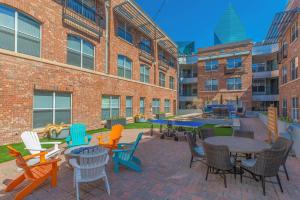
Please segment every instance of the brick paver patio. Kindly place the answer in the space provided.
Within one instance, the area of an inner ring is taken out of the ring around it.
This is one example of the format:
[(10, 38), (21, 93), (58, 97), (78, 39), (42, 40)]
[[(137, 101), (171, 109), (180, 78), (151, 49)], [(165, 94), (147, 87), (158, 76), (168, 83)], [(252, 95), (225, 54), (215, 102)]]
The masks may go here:
[[(156, 137), (145, 136), (136, 153), (136, 155), (142, 160), (143, 168), (143, 173), (138, 173), (122, 168), (119, 174), (114, 174), (112, 171), (113, 166), (111, 160), (107, 168), (111, 189), (111, 194), (109, 197), (105, 190), (104, 183), (101, 181), (81, 185), (81, 199), (134, 200), (214, 200), (212, 199), (245, 200), (270, 199), (275, 200), (279, 199), (294, 200), (300, 199), (300, 162), (297, 158), (291, 157), (288, 159), (287, 166), (290, 174), (291, 180), (287, 181), (284, 174), (280, 174), (284, 191), (283, 195), (280, 191), (278, 185), (271, 183), (266, 183), (266, 197), (262, 195), (261, 183), (257, 183), (251, 179), (244, 179), (243, 184), (239, 183), (239, 177), (235, 180), (233, 175), (228, 175), (228, 188), (224, 188), (223, 181), (218, 175), (210, 175), (206, 183), (205, 178), (206, 167), (202, 164), (196, 162), (190, 170), (189, 165), (190, 153), (186, 142), (175, 142), (172, 140), (161, 140)], [(52, 189), (48, 182), (27, 198), (30, 199), (54, 199), (58, 200), (65, 199), (75, 199), (75, 191), (72, 180), (73, 176), (73, 171), (66, 167), (66, 163), (62, 161), (59, 173), (58, 187)], [(243, 119), (242, 122), (246, 128), (254, 130), (257, 138), (262, 139), (266, 138), (266, 130), (262, 123), (257, 119)], [(16, 177), (17, 173), (15, 167), (14, 162), (8, 162), (0, 165), (1, 172), (0, 175), (0, 189), (3, 190), (4, 186), (2, 183), (4, 179)], [(123, 140), (132, 141), (140, 130), (126, 130), (124, 134)], [(8, 194), (1, 191), (0, 195), (0, 199), (13, 199), (14, 192)]]

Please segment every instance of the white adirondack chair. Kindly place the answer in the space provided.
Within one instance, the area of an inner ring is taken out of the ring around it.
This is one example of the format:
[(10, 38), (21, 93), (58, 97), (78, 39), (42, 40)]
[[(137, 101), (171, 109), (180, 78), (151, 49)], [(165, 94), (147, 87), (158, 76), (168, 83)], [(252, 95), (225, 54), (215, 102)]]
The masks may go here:
[[(41, 144), (54, 144), (54, 149), (48, 152), (47, 153), (45, 156), (46, 159), (57, 156), (60, 152), (60, 150), (58, 146), (61, 142), (41, 142), (40, 143), (39, 138), (36, 132), (24, 131), (21, 135), (22, 140), (25, 145), (26, 149), (32, 154), (40, 153), (42, 151), (47, 151), (47, 149), (42, 148)], [(28, 165), (33, 165), (39, 162), (39, 157), (35, 157), (37, 158), (31, 159), (28, 161)]]
[(94, 146), (96, 147), (89, 148), (80, 153), (80, 155), (78, 159), (74, 158), (69, 161), (72, 166), (73, 166), (74, 170), (74, 187), (76, 187), (76, 190), (77, 200), (79, 200), (80, 195), (79, 194), (79, 183), (86, 182), (90, 182), (95, 181), (99, 179), (104, 179), (106, 189), (109, 195), (110, 195), (110, 188), (108, 180), (105, 169), (105, 167), (109, 159), (108, 151), (98, 146)]

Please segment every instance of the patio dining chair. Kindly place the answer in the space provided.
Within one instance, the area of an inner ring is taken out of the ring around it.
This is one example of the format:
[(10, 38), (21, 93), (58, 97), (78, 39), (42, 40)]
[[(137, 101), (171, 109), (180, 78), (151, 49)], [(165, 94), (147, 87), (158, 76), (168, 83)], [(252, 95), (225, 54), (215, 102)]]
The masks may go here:
[(285, 145), (286, 149), (285, 147), (284, 157), (282, 161), (281, 165), (283, 168), (287, 179), (289, 182), (289, 177), (286, 166), (286, 162), (293, 145), (293, 141), (285, 138), (283, 137), (279, 137), (272, 146), (271, 148), (273, 149), (277, 149), (281, 147), (283, 145)]
[(234, 173), (234, 177), (236, 178), (236, 170), (234, 158), (230, 157), (229, 149), (227, 146), (223, 145), (215, 145), (204, 142), (204, 151), (206, 155), (207, 165), (207, 169), (206, 176), (205, 180), (207, 181), (209, 172), (210, 173), (215, 174), (219, 174), (224, 180), (224, 185), (226, 189), (227, 187), (226, 174), (230, 173)]
[(248, 159), (242, 160), (240, 168), (241, 168), (240, 173), (241, 182), (242, 182), (243, 172), (246, 171), (252, 174), (253, 178), (259, 177), (262, 182), (263, 194), (263, 195), (267, 194), (265, 192), (265, 186), (266, 178), (269, 177), (275, 177), (276, 175), (277, 181), (278, 185), (279, 184), (281, 192), (283, 192), (282, 186), (278, 174), (280, 166), (284, 157), (284, 154), (286, 150), (286, 146), (282, 143), (281, 144), (276, 146), (276, 148), (266, 149), (261, 152), (258, 154), (256, 159)]
[[(186, 137), (189, 147), (191, 153), (190, 168), (192, 167), (192, 163), (196, 161), (204, 162), (202, 161), (205, 159), (205, 155), (204, 150), (202, 146), (198, 146), (196, 143), (196, 137), (194, 137), (193, 133), (189, 132), (186, 132)], [(195, 160), (195, 158), (199, 158), (199, 160)]]

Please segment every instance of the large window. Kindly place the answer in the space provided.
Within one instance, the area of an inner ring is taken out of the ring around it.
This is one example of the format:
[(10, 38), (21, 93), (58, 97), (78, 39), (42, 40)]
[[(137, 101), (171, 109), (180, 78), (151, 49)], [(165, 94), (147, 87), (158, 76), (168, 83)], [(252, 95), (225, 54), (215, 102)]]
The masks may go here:
[(160, 100), (158, 99), (153, 99), (152, 104), (152, 113), (154, 114), (158, 114), (160, 111)]
[(103, 95), (102, 98), (102, 120), (106, 120), (108, 119), (115, 118), (119, 117), (120, 111), (120, 100), (119, 96), (109, 96)]
[(132, 63), (131, 59), (127, 58), (126, 56), (120, 55), (118, 57), (118, 76), (128, 78), (126, 79), (131, 79), (132, 77)]
[(298, 57), (296, 57), (292, 59), (291, 64), (291, 80), (297, 79), (298, 75)]
[(213, 71), (218, 70), (218, 60), (208, 60), (210, 61), (206, 61), (205, 66), (205, 71)]
[(68, 37), (67, 56), (67, 62), (68, 64), (77, 66), (83, 68), (87, 69), (94, 70), (94, 47), (91, 43), (84, 40), (79, 37), (69, 35)]
[(253, 93), (265, 93), (266, 91), (266, 80), (264, 79), (255, 79), (253, 80), (252, 89)]
[(281, 76), (282, 80), (281, 79), (282, 84), (288, 83), (287, 82), (287, 68), (288, 67), (284, 66), (282, 68), (282, 78)]
[(230, 90), (238, 90), (242, 89), (242, 83), (241, 78), (237, 77), (235, 78), (228, 78), (227, 81), (227, 89)]
[(67, 6), (76, 12), (80, 14), (90, 20), (95, 21), (96, 21), (96, 15), (97, 17), (96, 10), (96, 4), (94, 0), (68, 0), (67, 2)]
[(150, 39), (142, 38), (140, 42), (140, 49), (150, 54), (151, 54), (151, 43)]
[(40, 24), (36, 21), (30, 17), (11, 8), (0, 4), (0, 48), (9, 50), (33, 56), (40, 57), (41, 41), (41, 37)]
[(299, 116), (299, 101), (298, 97), (292, 97), (292, 119), (297, 122), (298, 122)]
[(228, 58), (227, 61), (227, 69), (231, 69), (238, 68), (242, 67), (242, 58), (240, 57), (236, 57), (234, 58)]
[(140, 65), (140, 81), (143, 82), (147, 83), (151, 82), (149, 80), (150, 72), (150, 68), (146, 65), (142, 65), (144, 64)]
[(42, 91), (34, 91), (33, 108), (33, 128), (40, 128), (45, 126), (48, 124), (58, 124), (62, 123), (69, 124), (71, 123), (71, 94), (69, 93), (56, 92)]
[(169, 87), (170, 89), (174, 89), (175, 88), (174, 85), (174, 77), (170, 76), (169, 79)]
[(146, 98), (142, 97), (140, 99), (140, 114), (145, 114), (145, 99)]
[(209, 79), (211, 80), (206, 80), (205, 83), (205, 90), (210, 91), (217, 91), (218, 89), (218, 80), (214, 79)]
[(159, 72), (159, 84), (161, 87), (165, 87), (165, 74), (163, 72)]
[(283, 98), (282, 103), (282, 115), (283, 117), (287, 117), (287, 99), (285, 98)]
[(165, 113), (170, 113), (170, 100), (169, 99), (165, 99), (164, 105), (164, 109)]
[(298, 38), (298, 23), (296, 22), (292, 25), (291, 30), (291, 42), (292, 42)]
[(118, 36), (127, 41), (130, 43), (133, 43), (133, 37), (129, 27), (127, 26), (129, 25), (124, 22), (119, 21), (118, 26), (117, 32)]
[(126, 117), (132, 117), (132, 97), (131, 96), (127, 96), (126, 99)]
[(287, 58), (288, 56), (288, 44), (285, 40), (282, 44), (282, 56), (283, 58)]

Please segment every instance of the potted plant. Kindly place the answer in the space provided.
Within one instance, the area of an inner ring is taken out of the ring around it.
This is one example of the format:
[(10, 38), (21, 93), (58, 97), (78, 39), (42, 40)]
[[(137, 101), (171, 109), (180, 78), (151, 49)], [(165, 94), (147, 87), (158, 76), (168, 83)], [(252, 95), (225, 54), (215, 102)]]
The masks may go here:
[(114, 117), (112, 118), (107, 120), (106, 123), (106, 128), (111, 129), (113, 125), (120, 124), (124, 126), (126, 125), (126, 118), (124, 117)]
[(49, 124), (45, 127), (44, 131), (45, 135), (49, 138), (56, 139), (65, 139), (68, 135), (69, 137), (69, 131), (70, 133), (69, 126), (67, 125), (62, 123), (60, 124)]
[(163, 112), (158, 113), (156, 115), (156, 119), (165, 119), (166, 118), (166, 114)]
[(134, 116), (134, 121), (137, 122), (145, 122), (148, 120), (146, 120), (144, 115), (142, 114), (138, 114)]

